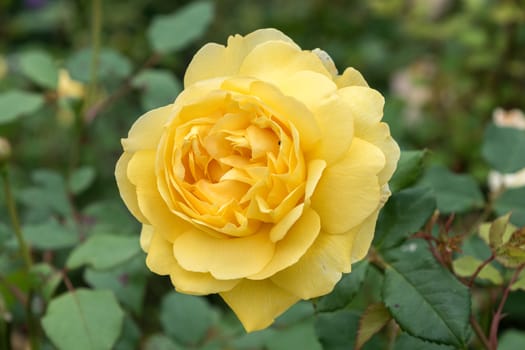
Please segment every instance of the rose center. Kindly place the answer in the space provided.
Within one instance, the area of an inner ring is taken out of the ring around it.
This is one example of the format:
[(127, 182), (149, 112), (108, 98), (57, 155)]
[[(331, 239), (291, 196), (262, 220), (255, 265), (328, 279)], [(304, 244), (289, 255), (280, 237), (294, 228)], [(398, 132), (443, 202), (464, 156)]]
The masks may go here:
[(224, 102), (217, 109), (207, 110), (205, 114), (185, 120), (182, 110), (180, 119), (174, 119), (174, 124), (168, 128), (164, 155), (166, 183), (171, 195), (170, 206), (175, 213), (188, 219), (199, 225), (204, 225), (226, 234), (236, 236), (244, 236), (255, 232), (260, 226), (277, 222), (300, 202), (304, 198), (305, 169), (303, 157), (299, 145), (299, 136), (293, 126), (281, 120), (259, 103), (249, 103), (240, 96), (237, 100), (227, 95)]

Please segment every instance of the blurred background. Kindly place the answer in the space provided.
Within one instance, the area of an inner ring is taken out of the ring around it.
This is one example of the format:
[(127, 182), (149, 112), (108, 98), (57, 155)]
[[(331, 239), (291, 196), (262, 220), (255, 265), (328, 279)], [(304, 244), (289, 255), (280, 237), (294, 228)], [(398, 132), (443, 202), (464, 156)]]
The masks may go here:
[[(46, 242), (39, 238), (43, 229), (80, 232), (80, 240), (100, 232), (136, 238), (140, 228), (122, 205), (114, 181), (114, 165), (121, 153), (120, 138), (125, 137), (132, 123), (145, 111), (171, 102), (181, 90), (184, 71), (196, 51), (206, 42), (226, 43), (228, 35), (248, 33), (258, 28), (275, 27), (294, 39), (304, 49), (321, 48), (331, 55), (340, 72), (350, 66), (360, 71), (372, 87), (380, 91), (386, 98), (384, 118), (403, 150), (425, 150), (426, 162), (443, 166), (454, 173), (468, 174), (474, 185), (474, 195), (467, 194), (466, 204), (455, 210), (445, 204), (443, 213), (482, 208), (484, 200), (500, 186), (523, 188), (495, 210), (500, 214), (519, 207), (513, 217), (517, 225), (525, 225), (524, 179), (505, 180), (497, 173), (489, 183), (489, 174), (507, 147), (515, 152), (514, 144), (485, 145), (491, 123), (525, 130), (525, 0), (335, 0), (331, 1), (315, 0), (221, 0), (211, 1), (212, 13), (203, 11), (201, 16), (208, 16), (195, 36), (183, 42), (177, 33), (161, 33), (156, 37), (151, 24), (176, 12), (192, 1), (128, 0), (100, 1), (99, 72), (96, 84), (90, 84), (93, 0), (0, 0), (0, 136), (9, 139), (12, 149), (12, 175), (17, 199), (30, 241), (42, 260), (63, 266), (70, 249), (77, 241)], [(145, 271), (142, 253), (130, 263), (105, 272), (89, 268), (70, 272), (75, 286), (111, 289), (132, 317), (126, 316), (124, 332), (131, 343), (118, 343), (121, 349), (131, 348), (141, 333), (152, 333), (159, 329), (159, 322), (169, 324), (172, 316), (162, 319), (142, 315), (156, 315), (160, 298), (172, 289), (170, 283)], [(510, 325), (524, 325), (525, 292), (513, 293), (508, 306), (516, 315), (507, 319)], [(23, 281), (19, 279), (11, 254), (0, 256), (0, 272), (23, 290)], [(23, 314), (0, 286), (16, 322), (23, 323)], [(0, 249), (10, 234), (3, 215), (0, 224)], [(163, 48), (161, 44), (171, 37), (180, 44), (175, 48)], [(7, 212), (0, 193), (0, 214)], [(499, 166), (498, 170), (517, 171), (516, 167)], [(300, 304), (294, 311), (300, 315), (304, 310), (305, 304)], [(483, 147), (499, 150), (495, 153), (483, 153)], [(176, 301), (164, 299), (164, 304), (180, 305)], [(525, 149), (518, 149), (516, 158), (525, 153)], [(230, 314), (226, 324), (236, 322)], [(219, 304), (219, 299), (211, 296), (212, 303)]]
[[(325, 1), (317, 0), (287, 1), (283, 0), (255, 1), (216, 0), (212, 23), (202, 36), (175, 55), (164, 55), (156, 65), (171, 72), (179, 82), (191, 57), (202, 44), (209, 41), (225, 43), (228, 35), (238, 33), (245, 34), (258, 28), (275, 27), (285, 32), (306, 50), (320, 47), (330, 54), (341, 72), (347, 65), (358, 69), (371, 85), (386, 95), (385, 119), (390, 125), (395, 137), (405, 149), (428, 149), (432, 151), (432, 159), (460, 172), (471, 172), (480, 182), (485, 182), (488, 168), (480, 159), (480, 147), (484, 129), (497, 107), (507, 110), (524, 108), (525, 68), (525, 6), (523, 0), (415, 0)], [(0, 90), (20, 78), (15, 74), (6, 74), (6, 69), (17, 71), (16, 55), (29, 49), (44, 48), (61, 65), (70, 68), (70, 74), (78, 80), (86, 80), (87, 71), (75, 67), (82, 59), (81, 50), (90, 46), (90, 2), (55, 0), (0, 0)], [(155, 16), (171, 13), (189, 1), (112, 0), (102, 2), (102, 27), (101, 46), (107, 48), (108, 61), (116, 67), (101, 79), (108, 90), (116, 87), (121, 79), (143, 63), (152, 54), (146, 30)], [(118, 141), (141, 110), (126, 100), (125, 106), (116, 105), (108, 112), (120, 111), (111, 123), (126, 124), (118, 128), (99, 125), (106, 132), (97, 143), (105, 151), (119, 148)], [(25, 121), (36, 127), (37, 134), (24, 132), (25, 138), (32, 134), (33, 142), (24, 146), (34, 149), (48, 127), (55, 136), (56, 130), (49, 118), (39, 117), (43, 124)], [(59, 140), (53, 146), (46, 137), (43, 147), (59, 159), (63, 143)], [(57, 111), (49, 110), (42, 113), (52, 114)], [(177, 90), (181, 83), (172, 85)], [(114, 164), (108, 160), (107, 167)]]

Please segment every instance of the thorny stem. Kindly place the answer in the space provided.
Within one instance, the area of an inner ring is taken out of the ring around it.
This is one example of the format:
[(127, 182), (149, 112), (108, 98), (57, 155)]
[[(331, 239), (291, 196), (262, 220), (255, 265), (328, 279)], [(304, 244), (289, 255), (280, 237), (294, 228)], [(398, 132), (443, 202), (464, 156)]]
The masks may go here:
[(497, 350), (498, 344), (498, 331), (499, 323), (504, 316), (502, 314), (503, 308), (505, 304), (510, 293), (511, 288), (517, 279), (522, 270), (525, 268), (525, 264), (521, 264), (515, 271), (511, 279), (505, 289), (497, 309), (493, 316), (492, 322), (491, 323), (489, 341), (492, 350)]
[(471, 288), (472, 288), (473, 285), (476, 278), (484, 267), (494, 260), (496, 256), (494, 252), (492, 252), (491, 256), (484, 261), (480, 264), (471, 277), (471, 278), (468, 283), (468, 287)]

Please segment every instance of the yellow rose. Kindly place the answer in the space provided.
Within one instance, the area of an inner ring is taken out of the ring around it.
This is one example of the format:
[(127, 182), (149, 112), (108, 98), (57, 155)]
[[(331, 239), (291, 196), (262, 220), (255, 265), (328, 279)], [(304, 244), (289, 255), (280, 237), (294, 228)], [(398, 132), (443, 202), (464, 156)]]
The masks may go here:
[(116, 176), (121, 196), (129, 209), (142, 224), (141, 246), (147, 253), (146, 265), (155, 273), (169, 276), (178, 292), (199, 295), (219, 293), (240, 319), (248, 332), (269, 327), (275, 318), (300, 299), (310, 299), (330, 292), (343, 274), (351, 271), (351, 264), (366, 256), (372, 239), (379, 209), (390, 194), (387, 183), (395, 169), (400, 150), (390, 135), (388, 126), (381, 122), (384, 99), (377, 91), (369, 88), (359, 72), (349, 67), (339, 76), (330, 57), (322, 50), (304, 51), (289, 38), (275, 29), (262, 29), (246, 35), (229, 37), (227, 47), (212, 43), (199, 50), (188, 67), (184, 80), (185, 89), (172, 104), (150, 111), (137, 120), (122, 143), (125, 151), (116, 165)]

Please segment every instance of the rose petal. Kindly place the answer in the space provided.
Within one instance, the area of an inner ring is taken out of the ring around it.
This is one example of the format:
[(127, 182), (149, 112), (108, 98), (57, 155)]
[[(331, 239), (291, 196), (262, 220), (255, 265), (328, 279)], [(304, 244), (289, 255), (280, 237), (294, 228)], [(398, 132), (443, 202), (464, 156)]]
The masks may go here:
[(314, 114), (320, 128), (322, 136), (319, 143), (314, 149), (309, 157), (324, 159), (329, 165), (340, 159), (347, 153), (352, 141), (354, 134), (354, 121), (352, 111), (347, 103), (342, 98), (334, 97), (326, 100), (314, 110)]
[(129, 152), (133, 152), (141, 150), (153, 150), (157, 148), (162, 134), (164, 130), (164, 125), (169, 118), (169, 117), (173, 115), (173, 105), (168, 105), (150, 111), (141, 116), (133, 125), (130, 130), (127, 138), (122, 139), (122, 144), (125, 151)]
[(307, 176), (305, 190), (305, 202), (310, 202), (310, 198), (314, 192), (318, 184), (327, 165), (325, 161), (320, 159), (315, 159), (307, 163)]
[(281, 32), (275, 29), (263, 29), (252, 32), (244, 37), (238, 35), (232, 36), (228, 39), (228, 43), (227, 47), (213, 43), (208, 44), (201, 48), (194, 56), (187, 69), (184, 79), (184, 86), (187, 87), (199, 81), (217, 77), (229, 76), (238, 73), (240, 65), (248, 53), (250, 53), (254, 48), (262, 43), (269, 41), (282, 41), (294, 45), (293, 41)]
[(301, 51), (300, 48), (293, 44), (281, 41), (268, 41), (257, 46), (250, 52), (246, 56), (239, 69), (239, 75), (242, 76), (254, 77), (263, 81), (271, 83), (278, 86), (285, 80), (295, 73), (302, 71), (310, 71), (319, 73), (331, 79), (331, 75), (326, 69), (315, 53), (307, 51)]
[(152, 226), (150, 225), (142, 224), (142, 229), (140, 235), (140, 245), (143, 251), (147, 253), (149, 249), (153, 235), (154, 230)]
[(229, 290), (235, 286), (241, 280), (218, 280), (214, 278), (208, 273), (199, 273), (187, 271), (181, 268), (173, 256), (173, 244), (164, 239), (161, 234), (153, 234), (148, 254), (146, 259), (146, 263), (149, 269), (154, 272), (161, 275), (169, 275), (173, 284), (178, 291), (190, 294), (201, 295), (216, 293)]
[(275, 274), (271, 279), (278, 286), (303, 299), (308, 299), (329, 293), (340, 279), (343, 272), (349, 272), (351, 268), (351, 263), (350, 259), (354, 237), (347, 235), (332, 235), (321, 232), (314, 243), (297, 263)]
[(294, 98), (306, 105), (312, 111), (322, 104), (325, 99), (336, 92), (337, 87), (333, 81), (324, 75), (322, 74), (311, 71), (299, 71), (285, 78), (280, 82), (278, 87), (283, 94)]
[(250, 93), (260, 98), (274, 116), (284, 121), (289, 121), (297, 130), (300, 136), (301, 148), (306, 151), (312, 148), (321, 136), (320, 129), (314, 116), (310, 110), (309, 110), (301, 103), (292, 98), (285, 96), (277, 89), (270, 85), (260, 81), (252, 82)]
[(379, 123), (383, 115), (384, 98), (380, 93), (373, 89), (367, 87), (357, 86), (350, 86), (339, 90), (338, 93), (349, 106), (353, 113), (355, 129), (365, 129), (367, 125)]
[(377, 146), (382, 151), (385, 156), (386, 160), (385, 166), (378, 176), (380, 184), (386, 184), (395, 171), (400, 155), (400, 149), (397, 143), (393, 139), (390, 134), (389, 126), (385, 123), (379, 123), (370, 126), (365, 129), (356, 129), (356, 136), (365, 140)]
[(131, 183), (135, 185), (137, 193), (138, 203), (140, 210), (157, 233), (162, 234), (166, 240), (173, 241), (181, 233), (195, 228), (192, 225), (178, 217), (169, 210), (159, 192), (158, 193), (155, 171), (155, 151), (139, 151), (134, 154), (128, 164), (128, 177)]
[(277, 242), (275, 252), (273, 257), (269, 264), (265, 266), (263, 270), (258, 273), (248, 277), (250, 279), (258, 280), (267, 278), (297, 262), (305, 253), (315, 240), (319, 233), (320, 229), (320, 220), (318, 214), (310, 208), (306, 208), (301, 216), (289, 230), (284, 237), (284, 238)]
[(324, 172), (312, 197), (312, 208), (320, 214), (323, 230), (329, 233), (343, 233), (359, 224), (379, 206), (380, 196), (380, 186), (377, 175), (383, 168), (385, 164), (385, 158), (380, 149), (370, 143), (354, 137), (349, 153), (340, 161), (328, 167)]
[(335, 79), (336, 84), (340, 88), (351, 86), (359, 86), (368, 87), (368, 84), (359, 71), (351, 67), (345, 69), (342, 75), (337, 76)]
[(250, 236), (237, 238), (221, 238), (213, 237), (201, 231), (194, 230), (183, 233), (175, 240), (173, 249), (175, 257), (180, 265), (187, 270), (197, 272), (210, 272), (215, 278), (222, 279), (231, 279), (242, 278), (256, 273), (262, 270), (268, 263), (273, 256), (275, 245), (268, 239), (268, 232), (264, 231)]
[(127, 207), (130, 211), (140, 222), (145, 223), (150, 223), (146, 218), (141, 211), (139, 207), (138, 202), (136, 191), (136, 186), (130, 182), (127, 175), (128, 165), (132, 157), (132, 153), (124, 152), (117, 162), (115, 170), (115, 176), (120, 195), (124, 202)]
[(230, 306), (242, 323), (247, 332), (250, 332), (266, 328), (273, 323), (274, 319), (299, 300), (297, 296), (290, 293), (277, 286), (269, 280), (256, 281), (244, 280), (230, 291), (219, 293), (225, 302)]
[(351, 262), (354, 263), (358, 261), (363, 259), (368, 253), (370, 246), (374, 236), (379, 210), (379, 208), (367, 218), (358, 228), (354, 229), (350, 232), (348, 234), (354, 237), (351, 256)]

